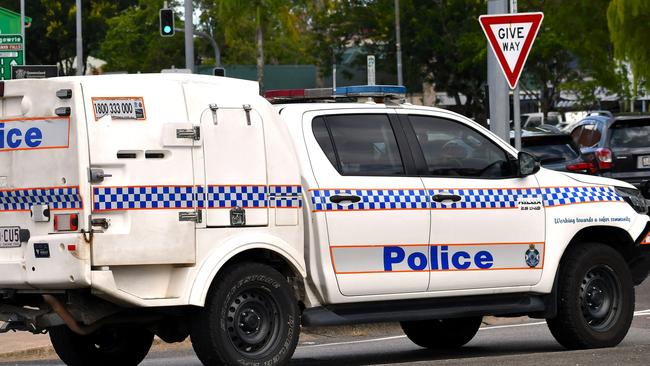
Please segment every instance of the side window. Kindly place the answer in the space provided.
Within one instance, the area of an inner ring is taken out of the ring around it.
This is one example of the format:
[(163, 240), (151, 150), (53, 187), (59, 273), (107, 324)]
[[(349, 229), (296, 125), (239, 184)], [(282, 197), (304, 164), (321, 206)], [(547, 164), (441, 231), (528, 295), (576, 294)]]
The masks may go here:
[(583, 139), (581, 135), (581, 140), (582, 146), (587, 147), (593, 147), (597, 145), (601, 138), (601, 133), (597, 127), (596, 123), (588, 125), (585, 125), (585, 133), (583, 134), (584, 138)]
[(314, 135), (319, 145), (331, 163), (334, 167), (338, 167), (338, 164), (331, 137), (325, 124), (325, 121), (323, 117), (315, 117), (312, 123), (312, 127)]
[(571, 137), (578, 146), (582, 148), (583, 147), (580, 143), (580, 141), (581, 135), (584, 129), (584, 127), (583, 126), (579, 126), (575, 128), (574, 128), (570, 135), (571, 135)]
[(514, 165), (506, 152), (483, 135), (466, 125), (446, 119), (427, 116), (408, 116), (423, 152), (430, 174), (434, 176), (452, 176), (490, 178), (510, 177), (515, 175)]
[(318, 142), (330, 161), (342, 175), (362, 176), (366, 175), (377, 176), (391, 176), (404, 174), (404, 168), (394, 133), (387, 115), (372, 114), (368, 115), (334, 115), (316, 118), (311, 124)]

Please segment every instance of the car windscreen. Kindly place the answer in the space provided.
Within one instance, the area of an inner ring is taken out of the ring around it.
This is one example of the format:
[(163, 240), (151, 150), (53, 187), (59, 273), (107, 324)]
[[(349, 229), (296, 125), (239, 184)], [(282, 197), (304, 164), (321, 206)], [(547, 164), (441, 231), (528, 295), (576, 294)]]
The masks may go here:
[(574, 146), (568, 136), (562, 136), (560, 137), (542, 137), (526, 138), (522, 140), (522, 150), (530, 153), (537, 157), (542, 164), (548, 164), (569, 161), (578, 158), (580, 154), (578, 150)]
[(641, 148), (646, 147), (650, 148), (650, 119), (646, 119), (642, 120), (620, 121), (614, 123), (610, 128), (610, 146), (617, 148)]

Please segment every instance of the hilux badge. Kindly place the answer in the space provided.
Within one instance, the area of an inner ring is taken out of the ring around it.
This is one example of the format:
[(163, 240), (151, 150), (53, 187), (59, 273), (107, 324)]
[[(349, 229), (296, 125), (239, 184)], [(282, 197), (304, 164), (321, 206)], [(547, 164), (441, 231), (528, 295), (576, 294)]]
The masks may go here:
[(527, 265), (532, 268), (536, 267), (540, 262), (540, 254), (538, 250), (536, 249), (534, 244), (531, 244), (525, 254), (525, 260)]

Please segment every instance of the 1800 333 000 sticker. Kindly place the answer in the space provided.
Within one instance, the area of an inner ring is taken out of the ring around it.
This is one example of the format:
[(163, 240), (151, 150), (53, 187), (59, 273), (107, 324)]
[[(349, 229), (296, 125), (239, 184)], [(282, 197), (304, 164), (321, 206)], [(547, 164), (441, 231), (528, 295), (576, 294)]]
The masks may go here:
[(144, 101), (142, 97), (92, 97), (93, 110), (96, 121), (106, 116), (110, 116), (112, 119), (135, 120), (146, 120), (146, 113)]

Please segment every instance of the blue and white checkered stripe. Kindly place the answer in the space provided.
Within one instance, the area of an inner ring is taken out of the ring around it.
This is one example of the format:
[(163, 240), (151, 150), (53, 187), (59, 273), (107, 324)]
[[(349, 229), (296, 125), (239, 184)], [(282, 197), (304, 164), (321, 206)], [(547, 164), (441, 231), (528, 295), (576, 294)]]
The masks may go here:
[(114, 210), (145, 209), (175, 209), (190, 208), (194, 207), (194, 202), (198, 199), (199, 187), (189, 186), (147, 186), (143, 187), (97, 187), (93, 188), (93, 207), (95, 211)]
[(623, 201), (623, 198), (618, 195), (613, 187), (597, 186), (586, 187), (564, 187), (540, 188), (545, 207), (550, 207), (571, 204), (590, 202)]
[[(623, 201), (613, 187), (593, 186), (595, 187), (573, 187), (510, 189), (505, 188), (497, 189), (464, 189), (424, 190), (340, 190), (333, 189), (327, 190), (311, 190), (311, 197), (314, 207), (314, 211), (345, 211), (371, 209), (385, 210), (396, 209), (474, 209), (517, 208), (519, 199), (532, 198), (542, 199), (545, 207), (550, 207), (587, 202), (613, 202)], [(354, 204), (339, 205), (331, 202), (329, 198), (337, 194), (346, 195), (355, 195), (361, 197), (361, 202)], [(462, 201), (451, 203), (442, 203), (431, 201), (431, 196), (443, 192), (447, 194), (455, 194), (462, 197)]]
[(231, 208), (235, 207), (250, 208), (257, 208), (268, 207), (267, 198), (267, 186), (259, 185), (225, 186), (217, 186), (209, 185), (207, 191), (207, 208)]
[(517, 208), (517, 201), (521, 198), (534, 197), (539, 194), (539, 190), (534, 188), (528, 189), (459, 189), (437, 190), (429, 190), (429, 194), (433, 196), (440, 193), (453, 194), (461, 196), (462, 200), (458, 202), (444, 204), (439, 202), (431, 201), (431, 209), (472, 209), (489, 208), (493, 209), (504, 208)]
[[(313, 205), (315, 211), (338, 211), (365, 210), (410, 209), (424, 209), (429, 208), (428, 199), (425, 190), (409, 189), (411, 190), (391, 189), (360, 189), (358, 190), (315, 190), (311, 192)], [(330, 202), (330, 197), (335, 195), (353, 195), (358, 196), (362, 199), (358, 203), (342, 205)]]
[(37, 204), (43, 205), (45, 204), (49, 205), (51, 209), (59, 210), (64, 209), (82, 209), (83, 207), (78, 187), (58, 187), (56, 188), (41, 188), (27, 189), (5, 190), (0, 191), (0, 211), (15, 211), (22, 210), (26, 211), (30, 210), (31, 206)]
[(269, 197), (270, 207), (281, 208), (302, 208), (302, 190), (301, 186), (295, 185), (278, 185), (276, 186), (269, 186)]

